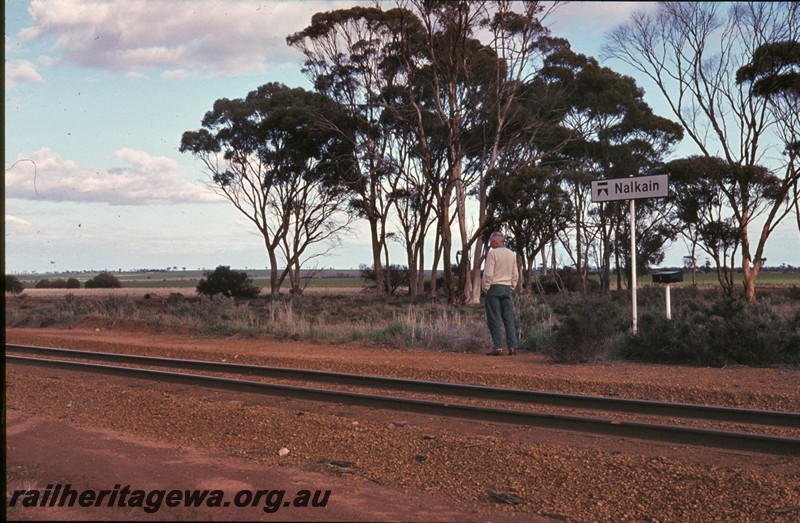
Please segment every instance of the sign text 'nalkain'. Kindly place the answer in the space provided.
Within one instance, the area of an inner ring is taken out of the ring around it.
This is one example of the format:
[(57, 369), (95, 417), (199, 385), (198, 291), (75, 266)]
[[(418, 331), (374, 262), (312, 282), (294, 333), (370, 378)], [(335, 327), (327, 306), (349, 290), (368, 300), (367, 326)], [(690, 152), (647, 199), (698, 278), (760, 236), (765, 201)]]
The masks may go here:
[(597, 202), (638, 199), (658, 197), (664, 197), (668, 195), (668, 183), (669, 175), (658, 175), (602, 180), (592, 181), (592, 201)]

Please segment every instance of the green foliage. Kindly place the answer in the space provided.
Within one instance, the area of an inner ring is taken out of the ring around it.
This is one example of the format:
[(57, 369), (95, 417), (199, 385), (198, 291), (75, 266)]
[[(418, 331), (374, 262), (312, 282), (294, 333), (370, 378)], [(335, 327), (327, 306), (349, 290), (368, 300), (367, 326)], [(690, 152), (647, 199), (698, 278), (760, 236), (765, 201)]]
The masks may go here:
[(740, 299), (723, 296), (710, 302), (689, 298), (684, 305), (673, 308), (673, 320), (666, 320), (664, 312), (649, 311), (640, 316), (638, 335), (629, 335), (619, 343), (619, 354), (626, 359), (651, 362), (720, 366), (731, 364), (756, 365), (769, 365), (783, 363), (795, 364), (800, 362), (800, 312), (787, 318), (781, 317), (765, 299), (750, 305)]
[(508, 247), (524, 256), (524, 260), (531, 260), (565, 228), (573, 211), (568, 195), (550, 169), (526, 166), (509, 173), (498, 173), (497, 179), (488, 196), (488, 203), (493, 212), (493, 217), (487, 230), (506, 228), (513, 235)]
[(59, 300), (42, 307), (31, 308), (26, 315), (17, 310), (12, 317), (6, 317), (6, 325), (14, 327), (46, 327), (54, 325), (73, 326), (88, 318), (101, 318), (108, 319), (111, 323), (122, 320), (138, 319), (140, 315), (136, 302), (128, 296), (119, 296), (111, 295), (102, 299), (78, 297), (71, 293), (64, 296), (64, 300)]
[(7, 274), (5, 277), (5, 291), (6, 293), (10, 292), (16, 295), (21, 293), (24, 289), (24, 285), (19, 280), (16, 276)]
[[(728, 364), (757, 365), (800, 364), (800, 314), (796, 286), (776, 289), (754, 304), (726, 297), (719, 289), (708, 290), (677, 286), (672, 291), (672, 320), (665, 319), (663, 287), (647, 286), (640, 288), (638, 334), (630, 334), (630, 294), (626, 290), (602, 295), (565, 292), (549, 295), (514, 295), (514, 303), (521, 349), (545, 354), (555, 363), (577, 363), (615, 358), (656, 363), (723, 366)], [(46, 327), (52, 325), (75, 325), (86, 319), (108, 319), (110, 324), (124, 320), (138, 320), (162, 327), (180, 327), (181, 331), (214, 336), (252, 336), (264, 333), (294, 339), (321, 339), (362, 342), (400, 348), (409, 347), (447, 352), (482, 352), (490, 343), (483, 306), (455, 306), (442, 302), (416, 303), (404, 297), (377, 298), (373, 294), (349, 293), (241, 301), (220, 294), (187, 298), (174, 293), (158, 307), (152, 297), (143, 305), (130, 296), (111, 295), (104, 299), (68, 294), (61, 300), (48, 298), (42, 305), (29, 304), (29, 300), (8, 300), (18, 306), (5, 315), (6, 327)]]
[(169, 316), (182, 325), (191, 325), (203, 334), (229, 336), (235, 334), (257, 332), (260, 326), (258, 319), (246, 305), (239, 305), (234, 298), (218, 293), (210, 296), (203, 295), (195, 299), (187, 300), (178, 298), (170, 300), (168, 311)]
[(65, 287), (69, 289), (78, 289), (82, 286), (81, 285), (79, 280), (75, 278), (70, 278), (66, 280), (66, 285)]
[[(398, 288), (403, 286), (408, 287), (410, 280), (408, 267), (395, 264), (391, 264), (383, 268), (384, 272), (384, 278), (386, 289), (389, 294), (395, 294)], [(374, 265), (368, 267), (366, 264), (360, 264), (359, 269), (361, 274), (361, 278), (365, 281), (377, 282)]]
[(787, 40), (763, 44), (755, 50), (751, 62), (737, 69), (736, 78), (737, 84), (748, 82), (752, 84), (753, 91), (756, 96), (765, 97), (774, 96), (781, 93), (800, 95), (800, 52), (796, 41)]
[(552, 343), (552, 335), (555, 318), (552, 307), (539, 297), (519, 294), (513, 294), (513, 300), (518, 338), (522, 350), (541, 351)]
[(103, 272), (86, 281), (85, 286), (86, 289), (95, 288), (121, 288), (122, 286), (119, 280), (112, 274), (107, 272)]
[(232, 271), (229, 266), (219, 266), (212, 272), (205, 272), (205, 278), (201, 279), (196, 288), (198, 294), (202, 294), (208, 296), (213, 296), (219, 294), (226, 297), (241, 298), (255, 298), (260, 292), (260, 288), (253, 285), (252, 279), (244, 272)]
[[(80, 288), (80, 282), (73, 278), (68, 281), (62, 278), (58, 278), (53, 280), (47, 279), (42, 279), (37, 282), (35, 287), (38, 289), (56, 289), (75, 288)], [(74, 286), (74, 283), (69, 283), (74, 280), (77, 284), (77, 287)], [(71, 284), (74, 287), (70, 287)]]
[(554, 310), (560, 319), (553, 330), (552, 345), (546, 348), (545, 352), (555, 361), (561, 363), (573, 363), (590, 361), (606, 357), (609, 353), (612, 340), (630, 326), (629, 320), (624, 316), (625, 310), (617, 304), (615, 295), (588, 295), (576, 293), (561, 293), (554, 305)]

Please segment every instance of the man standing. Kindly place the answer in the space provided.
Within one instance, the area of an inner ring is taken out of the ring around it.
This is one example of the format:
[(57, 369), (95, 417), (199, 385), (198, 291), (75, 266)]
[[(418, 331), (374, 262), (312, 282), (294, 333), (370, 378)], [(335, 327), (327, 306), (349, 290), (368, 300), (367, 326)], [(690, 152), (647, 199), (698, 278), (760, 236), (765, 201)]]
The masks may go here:
[[(490, 238), (491, 249), (487, 255), (484, 270), (482, 284), (482, 291), (486, 294), (485, 301), (487, 323), (492, 337), (493, 349), (486, 355), (502, 355), (504, 345), (509, 349), (509, 355), (515, 355), (518, 347), (512, 300), (512, 290), (516, 287), (518, 280), (518, 273), (516, 256), (514, 252), (504, 246), (505, 240), (504, 235), (500, 232), (494, 232)], [(503, 327), (505, 331), (505, 345), (503, 335)]]

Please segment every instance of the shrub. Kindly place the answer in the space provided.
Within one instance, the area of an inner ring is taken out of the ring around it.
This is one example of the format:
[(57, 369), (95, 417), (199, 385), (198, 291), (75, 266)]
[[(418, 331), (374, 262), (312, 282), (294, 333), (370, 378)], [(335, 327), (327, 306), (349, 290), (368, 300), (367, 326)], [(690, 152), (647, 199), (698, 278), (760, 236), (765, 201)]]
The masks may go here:
[(765, 365), (800, 362), (800, 312), (791, 318), (781, 318), (766, 301), (749, 304), (740, 299), (722, 296), (707, 304), (690, 299), (687, 304), (674, 311), (672, 320), (667, 320), (662, 313), (649, 312), (641, 316), (637, 335), (629, 335), (620, 342), (620, 356), (629, 359), (648, 362), (705, 365), (721, 367), (728, 364)]
[[(54, 280), (44, 279), (40, 280), (36, 283), (35, 287), (39, 289), (61, 289), (68, 288), (68, 282), (62, 278), (59, 278)], [(80, 286), (78, 283), (78, 289)]]
[(536, 351), (541, 350), (550, 344), (553, 328), (556, 322), (552, 308), (541, 299), (533, 296), (515, 293), (513, 297), (515, 315), (517, 331), (520, 347), (527, 350)]
[[(539, 292), (543, 294), (553, 294), (565, 291), (572, 292), (578, 292), (582, 290), (582, 280), (579, 274), (568, 266), (558, 270), (556, 276), (551, 275), (542, 277), (535, 281), (535, 285)], [(589, 278), (587, 292), (597, 292), (600, 288), (599, 282), (594, 279)]]
[[(383, 267), (384, 275), (388, 280), (386, 283), (386, 291), (394, 295), (399, 287), (407, 287), (410, 283), (410, 277), (408, 267), (394, 264)], [(376, 283), (376, 274), (374, 265), (368, 266), (362, 263), (359, 267), (361, 278), (366, 282), (370, 281)]]
[(257, 332), (260, 327), (260, 320), (257, 315), (254, 315), (246, 305), (240, 305), (231, 297), (226, 297), (221, 294), (210, 296), (202, 295), (198, 298), (169, 300), (169, 315), (183, 325), (193, 325), (200, 333), (225, 336), (253, 332)]
[(212, 272), (205, 272), (205, 277), (200, 280), (196, 288), (198, 294), (209, 296), (220, 294), (226, 297), (241, 298), (255, 298), (260, 292), (260, 288), (253, 285), (252, 280), (245, 272), (232, 271), (229, 266), (219, 266)]
[(554, 361), (561, 363), (571, 363), (584, 362), (602, 358), (608, 354), (614, 338), (629, 327), (629, 320), (624, 315), (624, 310), (615, 301), (615, 295), (587, 295), (575, 293), (567, 293), (562, 301), (553, 308), (560, 320), (554, 330), (552, 345), (546, 351)]
[(78, 289), (82, 286), (81, 285), (79, 280), (75, 278), (69, 278), (66, 282), (66, 288), (69, 289)]
[(97, 301), (95, 305), (97, 313), (104, 317), (108, 317), (114, 320), (133, 319), (138, 317), (138, 309), (135, 300), (128, 296), (121, 296), (109, 295), (103, 300)]
[(107, 272), (103, 272), (86, 281), (85, 288), (89, 289), (92, 288), (121, 288), (122, 286), (119, 280), (113, 275)]
[(705, 322), (702, 319), (702, 313), (687, 310), (686, 314), (680, 316), (675, 313), (674, 320), (668, 320), (663, 313), (647, 312), (639, 316), (638, 334), (625, 336), (619, 343), (619, 355), (628, 360), (662, 363), (700, 363), (707, 359), (704, 354), (707, 348), (704, 341), (707, 337)]
[(10, 292), (14, 294), (18, 294), (24, 291), (24, 286), (15, 275), (5, 275), (5, 292)]

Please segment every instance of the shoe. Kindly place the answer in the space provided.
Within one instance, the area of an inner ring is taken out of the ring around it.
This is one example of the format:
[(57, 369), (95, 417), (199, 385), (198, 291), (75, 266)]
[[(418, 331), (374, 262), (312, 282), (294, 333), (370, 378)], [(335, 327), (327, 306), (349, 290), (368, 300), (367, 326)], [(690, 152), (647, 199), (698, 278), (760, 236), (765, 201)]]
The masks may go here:
[(493, 356), (498, 356), (503, 354), (503, 350), (498, 348), (499, 349), (493, 349), (486, 353), (486, 355)]
[(517, 349), (515, 348), (509, 348), (509, 355), (512, 356), (516, 355), (517, 353)]

